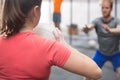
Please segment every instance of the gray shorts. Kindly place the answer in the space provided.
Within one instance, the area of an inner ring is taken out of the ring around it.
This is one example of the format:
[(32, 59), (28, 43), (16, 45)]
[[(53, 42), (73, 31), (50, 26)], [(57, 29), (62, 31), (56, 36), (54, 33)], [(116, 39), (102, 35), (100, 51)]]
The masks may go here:
[(61, 21), (61, 14), (59, 13), (53, 13), (53, 22), (56, 23), (60, 23)]

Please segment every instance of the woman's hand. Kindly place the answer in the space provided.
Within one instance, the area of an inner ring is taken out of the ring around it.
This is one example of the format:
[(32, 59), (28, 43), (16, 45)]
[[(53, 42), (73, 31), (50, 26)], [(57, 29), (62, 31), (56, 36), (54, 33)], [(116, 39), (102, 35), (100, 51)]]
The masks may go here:
[(57, 28), (55, 28), (54, 32), (53, 30), (53, 34), (55, 38), (55, 40), (56, 40), (60, 42), (65, 42), (64, 37), (61, 31)]

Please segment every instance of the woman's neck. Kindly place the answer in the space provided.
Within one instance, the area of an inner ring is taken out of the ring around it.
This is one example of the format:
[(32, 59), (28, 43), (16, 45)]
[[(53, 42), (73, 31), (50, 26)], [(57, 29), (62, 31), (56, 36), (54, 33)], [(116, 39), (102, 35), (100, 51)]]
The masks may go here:
[(33, 29), (34, 27), (30, 25), (24, 25), (24, 27), (19, 31), (21, 32), (32, 31), (33, 31)]
[(34, 23), (28, 20), (29, 21), (25, 21), (27, 22), (23, 25), (23, 28), (19, 31), (22, 32), (29, 31), (33, 31), (34, 25)]

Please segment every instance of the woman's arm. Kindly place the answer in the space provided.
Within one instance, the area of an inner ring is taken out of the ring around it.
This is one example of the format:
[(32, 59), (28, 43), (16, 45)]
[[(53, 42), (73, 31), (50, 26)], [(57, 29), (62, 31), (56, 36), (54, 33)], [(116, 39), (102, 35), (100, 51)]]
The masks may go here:
[(101, 69), (100, 69), (94, 61), (87, 56), (83, 54), (74, 48), (72, 47), (67, 43), (66, 42), (64, 39), (64, 38), (61, 32), (57, 29), (54, 33), (54, 35), (56, 39), (57, 40), (62, 44), (68, 48), (71, 52), (71, 53), (68, 59), (62, 68), (69, 71), (80, 75), (94, 79), (99, 79), (101, 77), (102, 73)]

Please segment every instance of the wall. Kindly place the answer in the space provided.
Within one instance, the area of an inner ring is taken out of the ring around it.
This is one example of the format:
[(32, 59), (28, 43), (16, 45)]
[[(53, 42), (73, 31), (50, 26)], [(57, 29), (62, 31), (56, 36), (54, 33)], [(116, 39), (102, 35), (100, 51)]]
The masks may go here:
[[(62, 17), (62, 21), (61, 25), (65, 26), (70, 24), (73, 23), (77, 24), (80, 27), (84, 25), (85, 24), (89, 23), (94, 19), (97, 17), (101, 16), (100, 6), (99, 4), (99, 0), (89, 0), (90, 3), (88, 3), (88, 0), (73, 0), (72, 4), (70, 1), (71, 0), (63, 0), (63, 2), (61, 8)], [(42, 7), (42, 11), (41, 22), (44, 23), (53, 23), (52, 20), (53, 4), (52, 0), (43, 0)], [(120, 18), (120, 9), (119, 11), (120, 4), (120, 0), (118, 0), (117, 5), (117, 17)], [(112, 13), (112, 16), (115, 16), (115, 5), (114, 5)], [(71, 11), (72, 9), (72, 13)]]

